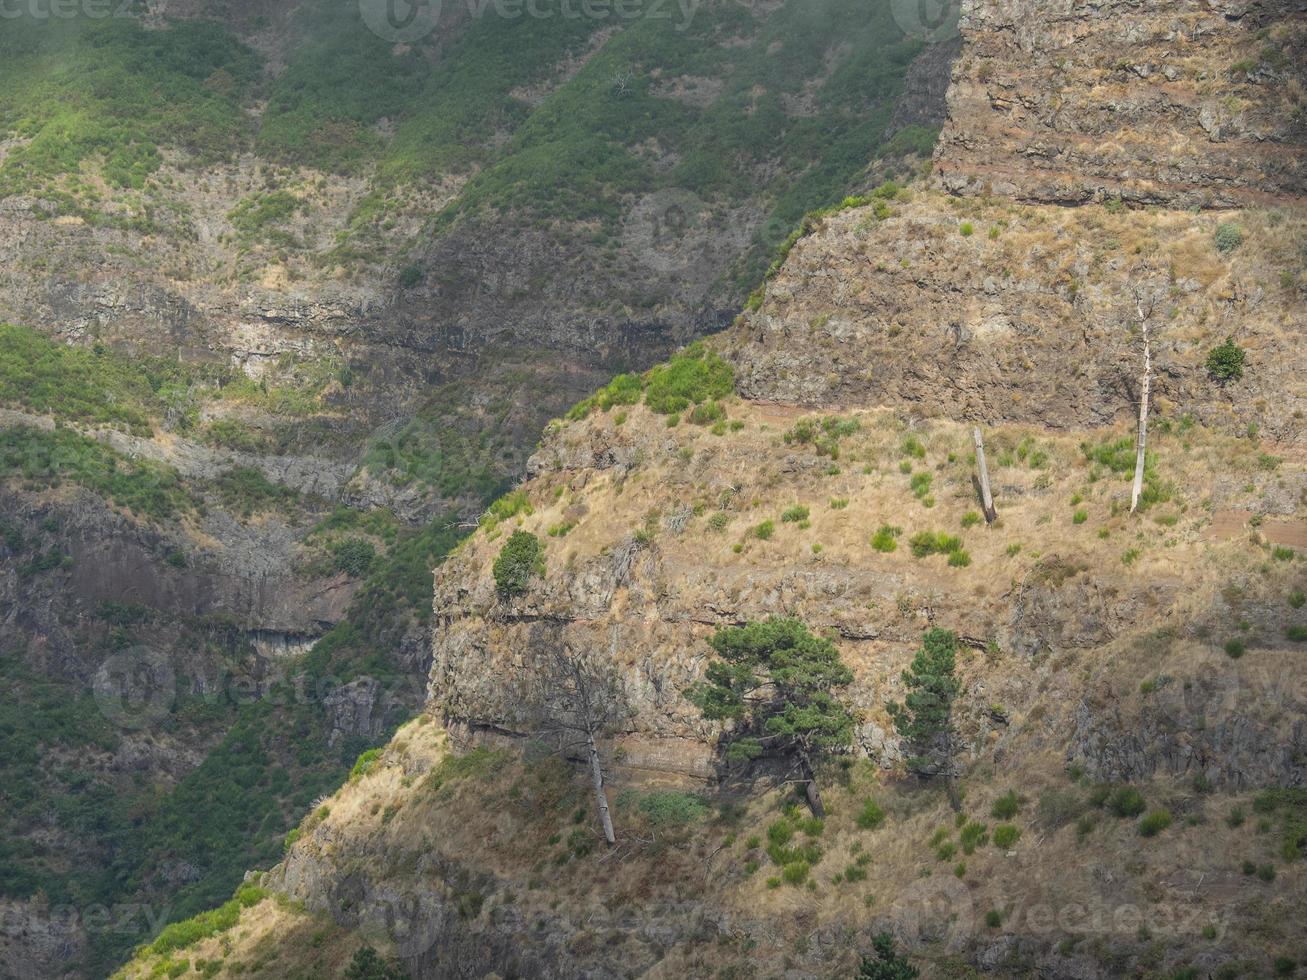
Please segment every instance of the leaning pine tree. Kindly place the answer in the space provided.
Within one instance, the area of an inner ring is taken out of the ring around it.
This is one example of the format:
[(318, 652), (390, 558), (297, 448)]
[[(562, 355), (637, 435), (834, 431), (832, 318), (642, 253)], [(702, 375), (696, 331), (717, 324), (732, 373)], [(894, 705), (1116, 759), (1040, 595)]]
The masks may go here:
[(898, 732), (910, 745), (909, 767), (924, 775), (944, 775), (950, 801), (955, 810), (961, 809), (953, 779), (953, 759), (955, 752), (956, 733), (952, 717), (953, 704), (961, 687), (955, 675), (957, 639), (954, 633), (941, 629), (933, 629), (925, 633), (922, 647), (901, 677), (908, 691), (902, 704), (889, 704), (888, 709)]
[(812, 634), (801, 621), (791, 618), (773, 618), (741, 627), (720, 629), (709, 642), (722, 659), (707, 666), (706, 679), (686, 693), (710, 720), (736, 722), (728, 736), (727, 758), (733, 762), (750, 761), (766, 754), (791, 760), (806, 790), (807, 800), (815, 815), (825, 814), (816, 782), (816, 768), (821, 756), (848, 748), (853, 740), (854, 718), (838, 693), (854, 679), (832, 642)]

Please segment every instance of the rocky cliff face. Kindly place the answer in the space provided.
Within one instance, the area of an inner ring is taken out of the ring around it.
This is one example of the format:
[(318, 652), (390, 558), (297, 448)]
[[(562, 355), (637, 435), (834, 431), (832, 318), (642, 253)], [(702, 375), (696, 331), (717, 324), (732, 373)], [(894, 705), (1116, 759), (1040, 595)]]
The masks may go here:
[[(487, 523), (437, 571), (429, 717), (390, 747), (372, 789), (365, 777), (321, 811), (267, 882), (337, 927), (336, 963), (365, 940), (396, 954), (416, 976), (849, 976), (874, 930), (891, 929), (931, 975), (1263, 975), (1301, 948), (1283, 923), (1303, 913), (1300, 873), (1304, 732), (1302, 549), (1307, 546), (1302, 369), (1304, 247), (1301, 11), (1296, 5), (1177, 2), (1030, 5), (996, 1), (965, 4), (946, 127), (932, 178), (823, 218), (716, 346), (735, 368), (735, 392), (701, 425), (636, 404), (550, 427), (510, 515)], [(830, 773), (832, 816), (806, 831), (765, 766), (744, 774), (722, 765), (716, 735), (683, 694), (704, 672), (713, 630), (771, 615), (796, 615), (832, 639), (853, 671), (858, 744)], [(903, 696), (901, 674), (929, 626), (961, 636), (963, 813), (955, 816), (938, 790), (909, 776), (885, 705)], [(623, 845), (594, 855), (578, 777), (571, 797), (550, 795), (537, 769), (561, 720), (554, 665), (562, 651), (601, 676), (616, 709), (604, 745)], [(1154, 406), (1146, 507), (1128, 513), (1144, 328), (1152, 347)], [(491, 567), (515, 529), (545, 543), (545, 569), (519, 597), (497, 592)], [(990, 528), (976, 516), (971, 421), (983, 425), (1000, 516)], [(665, 787), (706, 791), (718, 813), (658, 826)], [(1243, 379), (1220, 385), (1207, 371), (1208, 352), (1229, 335), (1247, 352)], [(943, 530), (962, 536), (959, 558), (913, 554), (913, 536)], [(792, 839), (814, 848), (801, 863), (776, 857)], [(445, 727), (467, 768), (441, 761)], [(158, 955), (136, 961), (128, 976), (158, 968)], [(311, 919), (280, 924), (282, 936), (309, 930)]]
[(997, 196), (1041, 203), (1082, 204), (1114, 197), (1135, 204), (1215, 208), (1282, 203), (1307, 191), (1303, 146), (1307, 133), (1304, 111), (1302, 9), (1296, 0), (1190, 0), (1131, 3), (1023, 3), (1006, 0), (970, 0), (963, 4), (962, 26), (968, 37), (967, 56), (957, 64), (949, 97), (950, 123), (942, 135), (936, 161), (941, 185), (953, 193)]

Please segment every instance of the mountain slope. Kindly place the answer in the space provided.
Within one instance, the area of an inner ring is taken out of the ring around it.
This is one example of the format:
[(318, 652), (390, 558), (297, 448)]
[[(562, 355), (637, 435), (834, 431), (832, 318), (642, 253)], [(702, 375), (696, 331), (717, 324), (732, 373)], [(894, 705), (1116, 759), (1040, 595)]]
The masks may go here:
[[(718, 328), (803, 213), (918, 162), (942, 121), (946, 59), (904, 35), (885, 6), (865, 16), (853, 2), (701, 5), (690, 20), (581, 21), (546, 3), (547, 18), (472, 17), (452, 3), (434, 32), (400, 45), (364, 29), (358, 5), (311, 0), (270, 8), (237, 0), (152, 0), (124, 18), (7, 19), (0, 50), (0, 292), (0, 328), (1, 662), (13, 699), (6, 713), (0, 911), (24, 927), (0, 937), (0, 973), (99, 976), (164, 924), (220, 902), (248, 868), (276, 861), (284, 834), (425, 699), (431, 569), (522, 469), (544, 423), (619, 369), (647, 367), (687, 339)], [(106, 930), (87, 911), (136, 910)], [(899, 99), (910, 69), (923, 90)]]
[[(220, 975), (275, 962), (283, 972), (307, 968), (293, 937), (323, 929), (314, 968), (348, 963), (372, 945), (416, 976), (851, 976), (874, 931), (888, 928), (928, 976), (1260, 976), (1294, 969), (1305, 953), (1289, 923), (1302, 916), (1304, 733), (1302, 550), (1307, 544), (1301, 355), (1304, 216), (1299, 187), (1302, 12), (1287, 3), (1038, 5), (989, 0), (966, 5), (946, 129), (930, 184), (887, 188), (813, 220), (731, 330), (710, 341), (733, 367), (735, 396), (721, 395), (722, 366), (698, 346), (643, 379), (621, 378), (549, 429), (519, 494), (438, 569), (429, 711), (308, 821), (282, 863), (260, 879), (276, 895), (197, 948)], [(703, 674), (716, 628), (790, 614), (832, 639), (855, 674), (849, 695), (859, 714), (855, 752), (822, 772), (831, 815), (813, 823), (765, 763), (743, 771), (723, 765), (718, 734), (683, 694)], [(960, 635), (961, 814), (935, 781), (911, 776), (886, 706), (904, 696), (902, 674), (930, 626)], [(605, 850), (587, 804), (587, 774), (559, 764), (547, 742), (569, 714), (553, 679), (560, 650), (601, 673), (619, 711), (604, 743), (620, 845)], [(1155, 400), (1142, 509), (1130, 514), (1129, 485), (1145, 320), (1155, 352)], [(543, 546), (543, 570), (519, 596), (505, 597), (493, 570), (512, 531), (532, 532)], [(988, 528), (977, 514), (971, 421), (983, 423), (1000, 517)], [(1111, 166), (1089, 152), (1088, 105), (1128, 111)], [(1208, 133), (1210, 85), (1235, 73), (1245, 128)], [(1210, 353), (1229, 335), (1244, 354), (1242, 377), (1222, 377)], [(145, 949), (124, 975), (148, 975), (192, 951)], [(675, 405), (669, 378), (706, 380)], [(272, 918), (254, 946), (239, 929)], [(942, 532), (961, 539), (931, 556)]]

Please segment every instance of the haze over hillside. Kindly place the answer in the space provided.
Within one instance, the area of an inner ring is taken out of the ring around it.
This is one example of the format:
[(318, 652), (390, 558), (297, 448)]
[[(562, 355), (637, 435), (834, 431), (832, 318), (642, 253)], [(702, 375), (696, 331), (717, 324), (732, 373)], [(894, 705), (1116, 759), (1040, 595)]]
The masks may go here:
[(101, 15), (6, 17), (0, 35), (0, 661), (5, 680), (0, 898), (0, 974), (102, 977), (163, 925), (225, 901), (248, 868), (276, 862), (286, 833), (426, 699), (432, 568), (520, 475), (545, 423), (621, 370), (644, 370), (687, 341), (727, 325), (804, 213), (921, 167), (940, 127), (951, 47), (908, 36), (889, 5), (822, 2), (626, 6), (627, 17), (575, 18), (562, 3), (535, 4), (536, 18), (447, 2), (430, 28), (410, 37), (367, 28), (376, 4), (157, 0)]

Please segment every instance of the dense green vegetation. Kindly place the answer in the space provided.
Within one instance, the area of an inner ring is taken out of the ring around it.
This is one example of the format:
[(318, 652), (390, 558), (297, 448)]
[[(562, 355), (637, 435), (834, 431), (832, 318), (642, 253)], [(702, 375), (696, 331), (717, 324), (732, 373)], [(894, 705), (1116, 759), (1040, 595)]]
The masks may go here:
[(911, 746), (909, 764), (915, 771), (927, 775), (942, 774), (947, 782), (954, 807), (958, 806), (953, 787), (953, 774), (956, 733), (952, 715), (954, 702), (962, 687), (955, 675), (957, 638), (953, 632), (933, 628), (924, 635), (922, 644), (909, 668), (901, 676), (907, 692), (903, 702), (889, 704), (888, 709), (898, 732)]
[[(621, 17), (577, 17), (559, 0), (539, 0), (539, 16), (473, 17), (441, 37), (439, 58), (420, 43), (398, 48), (362, 25), (358, 5), (312, 0), (291, 16), (284, 70), (263, 74), (259, 56), (216, 22), (181, 21), (149, 31), (130, 18), (10, 19), (0, 51), (0, 130), (25, 140), (0, 163), (0, 195), (36, 191), (65, 209), (96, 218), (105, 200), (80, 169), (93, 164), (113, 187), (143, 192), (135, 211), (148, 228), (161, 199), (150, 180), (173, 147), (200, 164), (252, 147), (267, 162), (367, 176), (372, 182), (337, 250), (337, 258), (365, 258), (405, 204), (406, 189), (448, 173), (469, 174), (470, 182), (437, 218), (437, 230), (470, 215), (511, 214), (514, 221), (598, 221), (595, 245), (611, 242), (634, 195), (669, 190), (697, 196), (715, 211), (750, 203), (768, 215), (734, 274), (738, 288), (757, 280), (777, 244), (813, 210), (844, 198), (872, 158), (928, 152), (935, 132), (915, 126), (883, 140), (907, 67), (921, 43), (904, 37), (887, 3), (868, 7), (857, 0), (790, 2), (761, 16), (739, 4), (698, 5), (687, 16), (663, 3), (624, 4)], [(285, 188), (270, 187), (241, 201), (229, 216), (242, 237), (295, 246), (281, 228), (300, 206)], [(682, 96), (682, 79), (710, 94)], [(403, 279), (414, 286), (422, 270), (407, 266)]]
[(532, 577), (543, 576), (545, 569), (543, 545), (534, 534), (524, 531), (515, 531), (502, 548), (493, 565), (493, 574), (497, 589), (502, 596), (509, 597), (523, 594), (528, 590)]
[(685, 693), (709, 720), (737, 723), (725, 737), (728, 760), (748, 761), (767, 754), (791, 760), (808, 789), (808, 799), (817, 816), (823, 811), (816, 785), (816, 768), (824, 756), (852, 744), (854, 724), (852, 715), (840, 692), (854, 680), (833, 642), (813, 635), (797, 618), (774, 618), (742, 627), (721, 629), (708, 641), (720, 658), (708, 665), (704, 681)]
[[(362, 464), (373, 476), (399, 487), (416, 486), (434, 489), (445, 499), (466, 495), (484, 499), (493, 498), (505, 486), (508, 463), (514, 456), (510, 414), (513, 408), (511, 398), (502, 395), (475, 412), (469, 405), (472, 392), (468, 384), (457, 382), (442, 386), (415, 414), (395, 430), (376, 437), (367, 450)], [(506, 388), (526, 380), (515, 375), (505, 380)]]
[(0, 430), (0, 480), (16, 480), (32, 490), (60, 487), (65, 482), (80, 485), (119, 505), (141, 515), (159, 519), (171, 518), (194, 508), (195, 502), (174, 469), (148, 460), (129, 460), (106, 445), (66, 429), (44, 430), (20, 426)]
[[(673, 356), (666, 362), (652, 368), (642, 376), (620, 375), (594, 395), (575, 405), (567, 414), (568, 420), (581, 420), (597, 409), (607, 411), (614, 406), (638, 404), (643, 399), (651, 411), (664, 415), (676, 415), (693, 405), (715, 404), (714, 400), (733, 393), (734, 378), (731, 366), (701, 342), (695, 342)], [(720, 419), (723, 413), (718, 405), (711, 421)]]
[(191, 388), (199, 382), (198, 372), (174, 361), (148, 356), (129, 358), (96, 345), (90, 348), (64, 346), (35, 331), (0, 322), (0, 404), (90, 425), (117, 425), (139, 435), (150, 435), (153, 419), (169, 416), (188, 420), (193, 414)]
[(1234, 342), (1233, 337), (1227, 337), (1226, 341), (1211, 350), (1206, 361), (1206, 365), (1209, 376), (1222, 384), (1242, 379), (1246, 356), (1246, 352)]
[(135, 20), (120, 17), (82, 18), (7, 18), (0, 39), (0, 131), (29, 141), (8, 152), (0, 166), (0, 195), (50, 188), (52, 179), (73, 176), (75, 185), (80, 165), (90, 157), (102, 159), (102, 172), (110, 185), (139, 189), (162, 162), (162, 147), (180, 147), (202, 161), (226, 156), (248, 139), (249, 121), (241, 106), (259, 69), (257, 57), (218, 25), (205, 22), (180, 22), (163, 31), (144, 30)]

